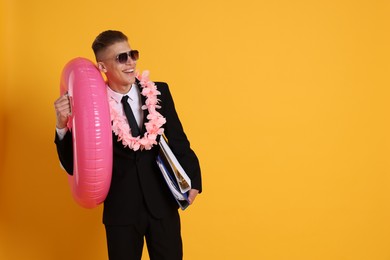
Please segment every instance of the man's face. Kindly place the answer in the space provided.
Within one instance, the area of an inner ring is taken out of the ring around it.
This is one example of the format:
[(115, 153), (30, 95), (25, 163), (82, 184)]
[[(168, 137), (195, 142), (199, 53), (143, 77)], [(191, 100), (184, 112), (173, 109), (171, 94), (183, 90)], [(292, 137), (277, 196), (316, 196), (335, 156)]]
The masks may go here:
[(101, 71), (103, 71), (106, 75), (110, 88), (120, 93), (124, 93), (128, 91), (131, 86), (135, 81), (136, 61), (129, 57), (125, 63), (120, 63), (117, 58), (119, 54), (131, 51), (131, 49), (127, 41), (123, 41), (114, 44), (108, 47), (99, 55), (98, 60), (98, 65)]

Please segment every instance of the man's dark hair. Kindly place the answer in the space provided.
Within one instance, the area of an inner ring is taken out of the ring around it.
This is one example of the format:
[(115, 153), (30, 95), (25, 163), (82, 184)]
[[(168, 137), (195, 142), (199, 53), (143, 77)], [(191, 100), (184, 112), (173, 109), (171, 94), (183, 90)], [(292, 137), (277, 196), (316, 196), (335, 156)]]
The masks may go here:
[(97, 59), (99, 53), (106, 48), (118, 42), (127, 41), (128, 41), (128, 39), (126, 35), (119, 31), (112, 30), (108, 30), (99, 34), (94, 41), (92, 45), (92, 48)]

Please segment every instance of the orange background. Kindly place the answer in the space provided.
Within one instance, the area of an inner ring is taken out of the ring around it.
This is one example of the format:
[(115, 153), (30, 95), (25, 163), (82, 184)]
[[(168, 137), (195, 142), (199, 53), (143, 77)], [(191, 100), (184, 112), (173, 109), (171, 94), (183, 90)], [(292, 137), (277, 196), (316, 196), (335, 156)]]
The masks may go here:
[(133, 48), (141, 50), (138, 68), (150, 70), (152, 80), (169, 82), (180, 116), (192, 145), (200, 158), (204, 180), (204, 192), (189, 209), (181, 213), (186, 259), (305, 260), (349, 259), (354, 260), (390, 260), (390, 192), (389, 51), (389, 1), (350, 0), (290, 1), (284, 0), (200, 1), (128, 1), (86, 1), (1, 0), (0, 67), (1, 78), (0, 115), (0, 259), (12, 260), (27, 259), (107, 259), (104, 227), (101, 223), (102, 206), (92, 210), (81, 209), (72, 199), (65, 174), (59, 167), (54, 142), (55, 119), (53, 102), (59, 96), (59, 79), (63, 67), (70, 59), (81, 56), (93, 59), (91, 44), (97, 34), (106, 29), (118, 29), (128, 35)]

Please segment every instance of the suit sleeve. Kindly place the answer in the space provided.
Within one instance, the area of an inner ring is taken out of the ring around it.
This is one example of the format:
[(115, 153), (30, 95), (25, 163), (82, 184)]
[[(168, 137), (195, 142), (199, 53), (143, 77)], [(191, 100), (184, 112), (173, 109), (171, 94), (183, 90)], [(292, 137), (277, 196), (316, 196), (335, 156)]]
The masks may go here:
[(69, 130), (61, 141), (56, 132), (55, 137), (55, 142), (59, 159), (61, 163), (61, 164), (69, 175), (73, 175), (73, 151), (72, 134)]
[(172, 96), (169, 89), (168, 84), (161, 82), (156, 82), (157, 87), (161, 94), (161, 103), (160, 101), (161, 108), (160, 112), (166, 119), (166, 124), (162, 127), (164, 127), (164, 132), (168, 140), (170, 147), (175, 155), (178, 159), (183, 168), (191, 179), (192, 188), (199, 190), (200, 193), (202, 190), (201, 171), (199, 161), (194, 151), (190, 148), (190, 143), (185, 133), (182, 125), (177, 113)]

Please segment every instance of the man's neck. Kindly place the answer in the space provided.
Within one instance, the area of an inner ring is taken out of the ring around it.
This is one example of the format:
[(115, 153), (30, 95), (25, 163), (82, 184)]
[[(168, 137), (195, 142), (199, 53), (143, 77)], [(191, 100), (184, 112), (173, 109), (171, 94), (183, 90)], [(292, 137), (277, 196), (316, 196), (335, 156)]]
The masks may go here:
[(120, 86), (113, 84), (112, 84), (109, 82), (108, 81), (108, 86), (115, 92), (122, 94), (125, 94), (129, 92), (133, 84), (131, 84), (127, 86)]

